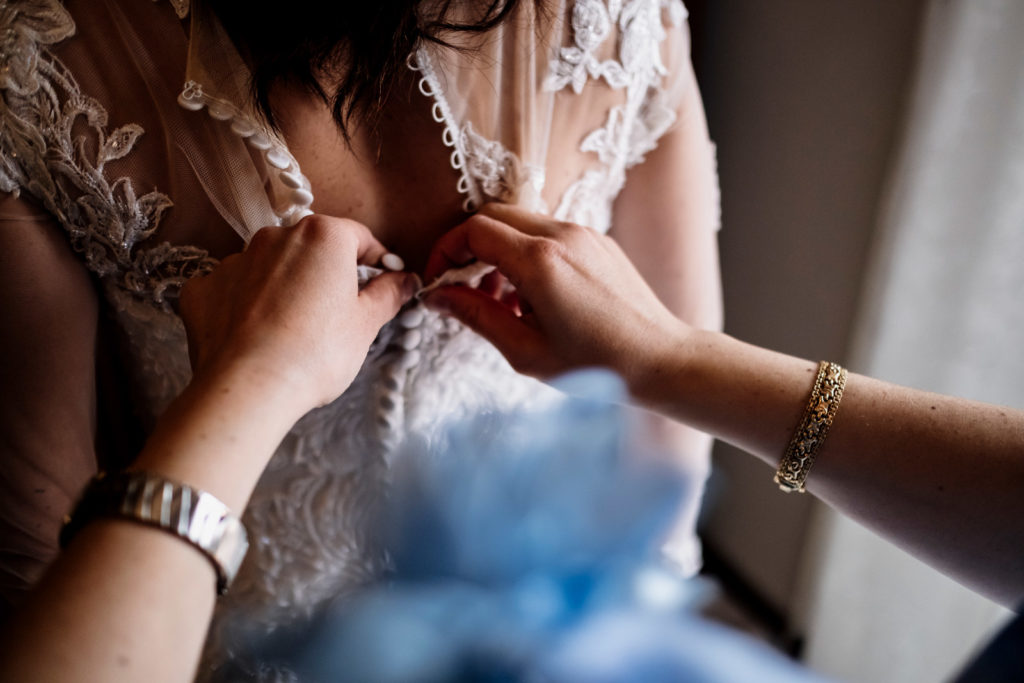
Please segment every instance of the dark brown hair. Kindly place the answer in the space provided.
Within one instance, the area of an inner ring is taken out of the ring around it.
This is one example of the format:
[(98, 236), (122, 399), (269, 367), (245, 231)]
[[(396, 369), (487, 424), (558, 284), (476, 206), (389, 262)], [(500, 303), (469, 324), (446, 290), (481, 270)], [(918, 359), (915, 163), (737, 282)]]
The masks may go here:
[[(276, 85), (286, 83), (304, 88), (330, 106), (335, 120), (347, 139), (353, 125), (364, 124), (375, 129), (389, 94), (412, 52), (425, 41), (450, 46), (445, 36), (457, 32), (483, 33), (506, 20), (521, 0), (290, 0), (201, 0), (217, 16), (252, 69), (251, 90), (255, 104), (271, 126), (276, 126), (269, 91)], [(453, 23), (450, 18), (454, 4), (468, 2), (475, 20), (464, 23)]]

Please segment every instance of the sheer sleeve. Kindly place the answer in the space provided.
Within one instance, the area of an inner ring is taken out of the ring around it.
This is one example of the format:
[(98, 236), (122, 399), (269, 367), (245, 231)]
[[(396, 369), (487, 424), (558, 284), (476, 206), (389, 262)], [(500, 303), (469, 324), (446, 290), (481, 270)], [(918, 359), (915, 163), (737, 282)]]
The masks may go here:
[(461, 37), (463, 52), (430, 46), (418, 50), (412, 65), (422, 73), (421, 90), (435, 100), (434, 116), (444, 127), (444, 141), (452, 150), (452, 164), (461, 175), (460, 189), (467, 197), (467, 211), (485, 201), (506, 201), (605, 231), (611, 226), (611, 202), (624, 186), (626, 170), (642, 161), (673, 123), (693, 76), (689, 68), (689, 36), (685, 26), (686, 9), (679, 0), (563, 0), (543, 4), (520, 3), (515, 17), (482, 37)]
[[(684, 26), (671, 31), (663, 45), (663, 55), (669, 74), (661, 88), (653, 93), (647, 112), (647, 129), (658, 132), (657, 146), (652, 145), (642, 159), (628, 169), (623, 189), (615, 201), (611, 232), (662, 300), (678, 316), (699, 329), (721, 329), (723, 316), (717, 233), (720, 224), (719, 193), (713, 145), (709, 139), (702, 102), (689, 58), (689, 39)], [(693, 532), (699, 510), (703, 483), (710, 469), (711, 437), (664, 418), (650, 416), (647, 423), (658, 450), (668, 454), (695, 487), (683, 502), (674, 532), (666, 539), (665, 554), (686, 573), (695, 572), (700, 566), (700, 547)]]
[(94, 364), (98, 301), (88, 274), (71, 251), (61, 228), (46, 215), (27, 203), (2, 194), (0, 209), (0, 327), (4, 331), (0, 340), (0, 416), (0, 599), (5, 614), (34, 583), (57, 552), (57, 536), (62, 519), (90, 476), (97, 470), (94, 449), (96, 405)]

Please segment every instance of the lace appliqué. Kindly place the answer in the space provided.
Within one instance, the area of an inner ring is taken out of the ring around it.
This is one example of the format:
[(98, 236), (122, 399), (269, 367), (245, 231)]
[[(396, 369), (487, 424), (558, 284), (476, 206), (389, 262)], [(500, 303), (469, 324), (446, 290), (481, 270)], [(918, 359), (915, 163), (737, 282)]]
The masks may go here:
[(544, 210), (543, 201), (539, 198), (544, 184), (544, 169), (524, 163), (501, 143), (487, 138), (477, 132), (469, 121), (459, 125), (444, 94), (431, 59), (424, 49), (419, 49), (408, 62), (409, 68), (421, 74), (419, 91), (433, 101), (432, 118), (443, 126), (442, 142), (452, 150), (450, 160), (453, 169), (459, 173), (457, 191), (464, 196), (463, 209), (469, 214), (489, 200), (520, 204), (532, 210)]
[(194, 247), (177, 247), (164, 243), (140, 250), (135, 247), (153, 235), (172, 201), (157, 190), (137, 196), (129, 178), (123, 177), (110, 182), (104, 174), (106, 163), (126, 157), (144, 131), (140, 126), (130, 123), (108, 132), (106, 111), (97, 101), (83, 94), (71, 74), (45, 47), (72, 35), (75, 29), (72, 18), (57, 0), (0, 1), (0, 25), (5, 26), (0, 51), (0, 144), (5, 153), (0, 160), (0, 190), (17, 195), (22, 188), (34, 196), (67, 230), (72, 247), (82, 255), (88, 268), (102, 280), (132, 294), (136, 298), (164, 307), (190, 277), (209, 270), (215, 262), (205, 251)]
[[(678, 0), (609, 0), (576, 0), (571, 20), (574, 45), (560, 50), (556, 59), (551, 62), (544, 86), (545, 90), (557, 91), (569, 86), (579, 94), (589, 78), (604, 79), (610, 87), (626, 90), (626, 103), (610, 109), (605, 124), (585, 137), (580, 146), (581, 151), (596, 154), (602, 166), (590, 169), (566, 190), (554, 214), (557, 219), (577, 221), (605, 232), (610, 225), (610, 206), (600, 198), (616, 196), (625, 184), (625, 170), (641, 161), (676, 119), (675, 111), (668, 105), (661, 82), (667, 72), (660, 53), (661, 45), (667, 34), (661, 19), (664, 11), (671, 25), (681, 24), (686, 17), (685, 6)], [(614, 26), (618, 27), (616, 58), (600, 61), (594, 53), (610, 35)]]
[(574, 40), (574, 46), (560, 48), (557, 59), (552, 61), (549, 74), (543, 86), (546, 91), (557, 91), (570, 84), (576, 94), (580, 94), (589, 76), (596, 79), (604, 77), (613, 88), (625, 87), (629, 79), (621, 63), (614, 60), (599, 61), (593, 53), (611, 33), (614, 21), (621, 8), (621, 0), (610, 0), (607, 6), (602, 0), (578, 0), (574, 6), (571, 18)]
[(517, 155), (506, 148), (499, 142), (491, 140), (477, 133), (470, 122), (465, 122), (460, 133), (460, 140), (465, 160), (465, 169), (468, 176), (473, 179), (488, 198), (507, 203), (516, 203), (524, 189), (530, 189), (533, 195), (538, 196), (543, 187), (544, 179), (543, 170), (535, 166), (521, 162)]

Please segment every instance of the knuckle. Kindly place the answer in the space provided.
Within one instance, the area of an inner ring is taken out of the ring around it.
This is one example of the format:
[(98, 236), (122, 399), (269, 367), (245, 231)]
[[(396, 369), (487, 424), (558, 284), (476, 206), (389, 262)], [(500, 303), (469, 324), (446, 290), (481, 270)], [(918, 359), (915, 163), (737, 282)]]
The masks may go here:
[(276, 228), (272, 226), (266, 226), (256, 231), (252, 236), (247, 246), (248, 249), (257, 248), (261, 248), (273, 239)]
[(291, 229), (304, 238), (314, 241), (320, 241), (328, 237), (332, 231), (331, 218), (318, 214), (312, 214), (302, 219)]
[(558, 224), (559, 232), (561, 239), (568, 243), (579, 243), (586, 240), (592, 239), (597, 233), (593, 229), (575, 223), (562, 221)]
[(566, 259), (567, 251), (566, 245), (556, 239), (546, 238), (539, 238), (531, 241), (527, 244), (525, 257), (536, 264), (538, 268), (546, 270), (557, 266)]
[(481, 213), (477, 213), (470, 217), (464, 222), (465, 230), (472, 236), (478, 236), (492, 226), (494, 219), (488, 215)]

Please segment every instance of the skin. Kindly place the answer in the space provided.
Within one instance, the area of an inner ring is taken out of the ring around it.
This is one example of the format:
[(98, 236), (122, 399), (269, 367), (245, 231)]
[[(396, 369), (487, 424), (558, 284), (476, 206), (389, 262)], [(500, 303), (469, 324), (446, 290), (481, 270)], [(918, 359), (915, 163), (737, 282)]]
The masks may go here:
[[(490, 340), (518, 371), (543, 378), (577, 367), (598, 366), (612, 369), (625, 379), (635, 403), (739, 446), (775, 468), (803, 414), (818, 364), (749, 345), (721, 333), (699, 330), (679, 320), (664, 306), (615, 242), (584, 227), (562, 223), (506, 206), (490, 205), (439, 240), (428, 262), (427, 278), (477, 259), (495, 265), (515, 288), (515, 296), (498, 299), (483, 291), (457, 287), (440, 288), (426, 298), (427, 305), (455, 316)], [(1024, 411), (905, 388), (851, 373), (835, 422), (806, 482), (809, 492), (979, 592), (1012, 608), (1024, 597)]]
[[(234, 510), (242, 510), (275, 447), (301, 415), (339, 396), (354, 378), (375, 335), (412, 294), (417, 281), (410, 275), (389, 272), (358, 290), (356, 263), (377, 263), (386, 251), (364, 226), (349, 220), (310, 216), (291, 229), (266, 228), (258, 233), (245, 252), (225, 259), (211, 275), (190, 281), (181, 294), (181, 314), (188, 331), (195, 377), (161, 419), (133, 466), (209, 491)], [(0, 681), (188, 681), (193, 677), (213, 609), (215, 576), (212, 566), (194, 547), (164, 532), (125, 521), (100, 519), (86, 526), (59, 557), (25, 603), (0, 642)]]

